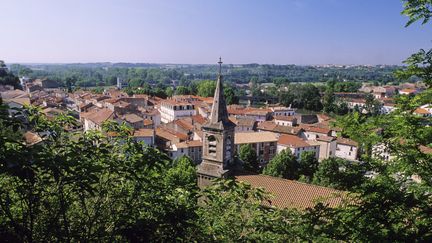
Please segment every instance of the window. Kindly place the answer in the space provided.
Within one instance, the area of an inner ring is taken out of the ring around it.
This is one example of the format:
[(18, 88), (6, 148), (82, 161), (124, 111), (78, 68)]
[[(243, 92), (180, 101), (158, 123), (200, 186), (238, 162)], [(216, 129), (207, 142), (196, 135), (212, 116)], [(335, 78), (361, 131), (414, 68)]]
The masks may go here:
[(208, 141), (208, 153), (213, 156), (216, 156), (216, 148), (217, 142), (216, 138), (212, 135), (210, 135), (210, 137), (209, 135), (207, 139)]
[(181, 150), (181, 153), (185, 152), (184, 151), (183, 147)]

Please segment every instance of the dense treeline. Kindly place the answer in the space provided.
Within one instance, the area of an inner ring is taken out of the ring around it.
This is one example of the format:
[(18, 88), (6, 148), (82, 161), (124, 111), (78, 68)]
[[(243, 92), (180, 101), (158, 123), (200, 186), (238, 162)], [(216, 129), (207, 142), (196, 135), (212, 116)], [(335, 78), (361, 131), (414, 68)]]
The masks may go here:
[[(152, 64), (121, 64), (101, 63), (99, 64), (69, 64), (21, 65), (15, 64), (10, 66), (15, 75), (26, 75), (32, 78), (47, 78), (59, 81), (66, 85), (67, 80), (71, 81), (76, 85), (87, 87), (94, 86), (115, 85), (117, 76), (129, 82), (131, 87), (139, 87), (145, 84), (157, 84), (172, 85), (174, 79), (177, 85), (188, 86), (192, 80), (196, 80), (215, 79), (217, 72), (216, 65), (174, 65)], [(325, 82), (329, 80), (342, 81), (369, 82), (386, 83), (398, 81), (394, 78), (393, 73), (398, 67), (396, 66), (365, 66), (329, 67), (307, 66), (285, 65), (268, 65), (249, 64), (245, 65), (225, 65), (226, 81), (233, 83), (247, 83), (251, 82), (262, 83), (273, 83), (279, 85), (286, 84), (290, 82)]]
[(0, 85), (10, 85), (16, 88), (18, 88), (20, 87), (19, 80), (17, 77), (10, 72), (4, 62), (0, 60)]

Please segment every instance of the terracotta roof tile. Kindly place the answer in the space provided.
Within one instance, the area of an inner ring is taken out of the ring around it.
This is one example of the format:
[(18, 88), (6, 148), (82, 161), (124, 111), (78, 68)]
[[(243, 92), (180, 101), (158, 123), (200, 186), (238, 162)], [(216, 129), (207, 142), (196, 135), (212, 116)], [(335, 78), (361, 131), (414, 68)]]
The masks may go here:
[(301, 124), (303, 125), (300, 125), (301, 128), (308, 132), (312, 132), (324, 134), (330, 135), (328, 134), (332, 131), (328, 128), (310, 125)]
[(133, 134), (134, 137), (153, 137), (155, 135), (155, 131), (152, 129), (138, 129), (140, 130), (135, 130)]
[(198, 140), (190, 140), (192, 141), (187, 141), (179, 143), (177, 143), (175, 144), (177, 148), (181, 148), (198, 147), (202, 147), (202, 141)]
[(246, 144), (253, 143), (272, 142), (277, 142), (278, 138), (277, 139), (277, 134), (270, 132), (243, 132), (239, 133), (235, 133), (235, 144)]
[(294, 116), (274, 116), (275, 121), (276, 120), (287, 121), (293, 121), (298, 119)]
[(43, 140), (38, 134), (28, 131), (27, 132), (23, 134), (23, 138), (25, 143), (27, 146), (31, 146), (43, 141)]
[(108, 109), (104, 108), (105, 109), (96, 110), (83, 114), (86, 119), (90, 120), (99, 125), (108, 120), (114, 118), (114, 112)]
[(274, 198), (269, 200), (266, 204), (270, 206), (274, 206), (280, 208), (291, 208), (304, 209), (313, 207), (318, 202), (322, 202), (329, 205), (331, 207), (336, 207), (342, 204), (345, 197), (346, 199), (346, 192), (340, 191), (330, 188), (313, 185), (285, 179), (262, 175), (235, 175), (236, 180), (248, 183), (253, 187), (258, 188), (262, 188), (266, 191), (272, 194)]
[(352, 146), (356, 146), (357, 148), (358, 144), (356, 141), (346, 138), (343, 138), (339, 137), (337, 139), (337, 144), (342, 144)]
[(283, 145), (290, 147), (296, 148), (303, 147), (309, 147), (313, 145), (311, 145), (299, 137), (292, 135), (284, 134), (279, 137), (278, 144)]

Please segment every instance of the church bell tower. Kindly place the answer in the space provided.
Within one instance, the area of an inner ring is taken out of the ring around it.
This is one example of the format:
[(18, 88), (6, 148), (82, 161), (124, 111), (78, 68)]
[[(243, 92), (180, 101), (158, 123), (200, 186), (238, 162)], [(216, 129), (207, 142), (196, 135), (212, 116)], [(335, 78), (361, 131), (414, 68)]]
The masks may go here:
[(202, 126), (203, 135), (202, 162), (198, 166), (198, 183), (199, 187), (204, 187), (210, 184), (210, 180), (217, 178), (227, 178), (233, 165), (235, 152), (234, 137), (235, 124), (229, 120), (223, 89), (223, 77), (221, 73), (222, 64), (221, 57), (218, 62), (219, 66), (219, 69), (217, 81), (211, 113), (209, 121)]

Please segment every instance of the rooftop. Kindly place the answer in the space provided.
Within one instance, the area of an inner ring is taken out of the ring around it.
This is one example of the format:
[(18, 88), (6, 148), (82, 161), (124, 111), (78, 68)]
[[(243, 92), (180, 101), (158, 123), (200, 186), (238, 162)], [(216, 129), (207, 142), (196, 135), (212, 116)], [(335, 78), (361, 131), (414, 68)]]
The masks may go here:
[(140, 130), (135, 130), (133, 134), (134, 137), (153, 137), (154, 135), (154, 130), (152, 129), (138, 129)]
[(178, 148), (182, 148), (197, 147), (202, 147), (202, 141), (198, 140), (190, 140), (192, 141), (187, 141), (179, 143), (177, 143), (174, 145)]
[(108, 109), (104, 108), (105, 109), (95, 110), (82, 114), (81, 116), (99, 125), (101, 125), (101, 124), (109, 119), (114, 117), (114, 112)]
[(242, 132), (240, 133), (236, 133), (235, 136), (235, 144), (246, 144), (253, 143), (272, 142), (276, 142), (278, 139), (276, 134), (272, 132)]
[(293, 121), (297, 119), (295, 116), (275, 116), (274, 118), (275, 120), (286, 121)]
[(348, 145), (353, 146), (358, 146), (358, 143), (353, 140), (347, 138), (343, 138), (339, 137), (337, 139), (337, 143), (340, 144)]
[(284, 134), (279, 137), (278, 144), (284, 145), (295, 148), (304, 147), (309, 147), (313, 145), (311, 145), (299, 137), (292, 135)]
[(325, 187), (303, 183), (296, 181), (263, 175), (235, 175), (236, 180), (248, 183), (253, 187), (258, 188), (262, 188), (273, 195), (275, 197), (267, 201), (265, 205), (274, 206), (280, 208), (291, 208), (304, 209), (314, 207), (317, 202), (322, 202), (329, 205), (331, 207), (336, 207), (342, 204), (343, 200), (346, 196), (345, 192)]

